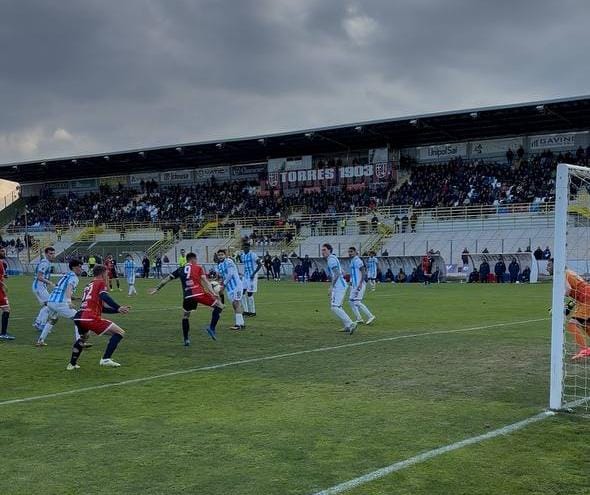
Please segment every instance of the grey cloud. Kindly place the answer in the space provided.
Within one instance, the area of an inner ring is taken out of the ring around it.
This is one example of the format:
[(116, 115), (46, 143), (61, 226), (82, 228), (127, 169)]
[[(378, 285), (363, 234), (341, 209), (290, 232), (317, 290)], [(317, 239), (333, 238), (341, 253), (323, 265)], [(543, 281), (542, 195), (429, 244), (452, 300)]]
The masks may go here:
[[(590, 71), (585, 63), (587, 22), (590, 6), (584, 1), (541, 2), (528, 1), (408, 0), (403, 1), (273, 0), (218, 1), (110, 0), (61, 0), (57, 2), (0, 0), (0, 38), (2, 69), (0, 76), (0, 162), (243, 135), (457, 108), (587, 93)], [(360, 44), (344, 28), (353, 16), (366, 16), (375, 26), (375, 32)], [(51, 138), (60, 127), (74, 136), (71, 142)]]

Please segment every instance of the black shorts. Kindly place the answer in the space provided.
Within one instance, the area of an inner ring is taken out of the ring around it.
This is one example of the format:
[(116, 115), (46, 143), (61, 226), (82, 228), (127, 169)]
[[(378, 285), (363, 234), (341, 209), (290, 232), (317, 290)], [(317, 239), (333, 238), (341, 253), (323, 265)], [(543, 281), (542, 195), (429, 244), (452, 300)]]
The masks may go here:
[(185, 299), (184, 298), (182, 308), (183, 306), (184, 311), (192, 311), (196, 310), (198, 306), (198, 302), (193, 298), (189, 299)]
[(572, 319), (576, 320), (576, 321), (581, 325), (585, 327), (588, 326), (590, 326), (590, 319), (587, 319), (576, 317)]

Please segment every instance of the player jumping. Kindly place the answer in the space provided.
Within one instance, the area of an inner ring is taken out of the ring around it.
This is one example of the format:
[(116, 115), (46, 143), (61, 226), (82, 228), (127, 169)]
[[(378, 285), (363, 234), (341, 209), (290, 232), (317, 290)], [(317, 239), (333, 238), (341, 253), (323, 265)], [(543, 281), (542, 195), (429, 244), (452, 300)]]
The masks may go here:
[(180, 266), (160, 282), (157, 287), (150, 290), (150, 294), (155, 294), (170, 281), (179, 278), (181, 282), (184, 297), (183, 302), (183, 308), (184, 312), (182, 322), (182, 326), (184, 345), (189, 347), (190, 343), (190, 331), (189, 318), (192, 311), (196, 310), (199, 303), (212, 308), (213, 312), (211, 318), (210, 324), (205, 330), (212, 339), (216, 341), (216, 326), (220, 318), (221, 313), (224, 306), (211, 285), (204, 270), (197, 262), (197, 258), (196, 254), (191, 252), (186, 255), (186, 264), (182, 267)]
[(237, 267), (232, 259), (228, 257), (226, 249), (221, 249), (217, 251), (218, 267), (218, 274), (227, 292), (235, 313), (235, 325), (229, 328), (233, 330), (245, 330), (245, 324), (242, 312), (241, 302), (243, 290), (242, 282), (239, 275)]
[(16, 338), (12, 335), (7, 333), (7, 331), (10, 313), (10, 307), (7, 295), (7, 288), (4, 281), (6, 270), (5, 260), (6, 256), (6, 249), (0, 246), (0, 310), (2, 311), (0, 335), (0, 340), (13, 340)]
[[(351, 288), (349, 296), (349, 302), (357, 324), (362, 323), (371, 324), (376, 318), (362, 301), (366, 290), (366, 283), (365, 278), (367, 270), (355, 247), (349, 247), (348, 252), (350, 259), (350, 284)], [(364, 323), (360, 311), (368, 318)]]
[(103, 355), (99, 362), (99, 366), (112, 367), (117, 367), (121, 365), (111, 359), (114, 352), (125, 335), (125, 331), (116, 324), (108, 320), (102, 318), (102, 312), (128, 314), (130, 306), (121, 306), (112, 299), (108, 293), (107, 286), (108, 277), (107, 268), (103, 265), (96, 265), (93, 269), (93, 279), (84, 289), (80, 310), (75, 314), (74, 321), (80, 334), (73, 346), (70, 361), (66, 368), (69, 372), (80, 367), (77, 363), (81, 353), (85, 346), (90, 332), (100, 335), (106, 334), (111, 336)]
[(250, 244), (244, 244), (243, 249), (242, 262), (244, 266), (244, 271), (243, 288), (246, 293), (246, 297), (243, 298), (244, 302), (244, 316), (256, 316), (256, 311), (254, 295), (257, 291), (258, 273), (262, 267), (262, 262), (259, 258), (256, 253), (250, 252)]
[(49, 310), (47, 306), (47, 302), (49, 297), (49, 289), (53, 289), (54, 285), (50, 279), (52, 267), (52, 263), (55, 259), (55, 249), (52, 247), (46, 247), (44, 250), (45, 257), (39, 261), (35, 270), (35, 275), (32, 286), (33, 293), (41, 305), (41, 309), (38, 314), (33, 325), (40, 333), (42, 331), (47, 321), (49, 314)]
[(136, 275), (135, 266), (131, 254), (127, 254), (124, 264), (124, 271), (126, 279), (128, 286), (128, 297), (138, 294), (135, 287), (135, 279)]
[[(566, 269), (565, 274), (566, 280), (565, 284), (566, 288), (566, 292), (565, 296), (574, 300), (566, 304), (566, 314), (569, 318), (566, 327), (573, 337), (580, 350), (571, 359), (576, 360), (590, 357), (590, 348), (587, 344), (587, 336), (590, 336), (590, 284), (579, 275), (572, 270)], [(550, 275), (553, 275), (553, 260), (549, 260), (547, 264), (547, 270)]]
[(330, 244), (326, 243), (321, 246), (321, 254), (326, 259), (328, 274), (331, 278), (330, 289), (329, 288), (331, 311), (344, 323), (344, 331), (352, 335), (356, 329), (357, 324), (350, 319), (346, 312), (342, 309), (342, 305), (347, 289), (347, 285), (344, 279), (339, 259), (333, 253), (333, 249)]

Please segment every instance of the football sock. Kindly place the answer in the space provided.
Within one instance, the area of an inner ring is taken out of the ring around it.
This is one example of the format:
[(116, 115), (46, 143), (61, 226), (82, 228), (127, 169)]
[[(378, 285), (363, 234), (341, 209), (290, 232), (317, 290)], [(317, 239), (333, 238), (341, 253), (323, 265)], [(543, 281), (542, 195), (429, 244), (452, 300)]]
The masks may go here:
[(214, 307), (213, 310), (211, 318), (210, 327), (211, 329), (215, 331), (216, 327), (221, 315), (222, 309), (218, 307)]
[(8, 324), (10, 312), (6, 311), (5, 310), (2, 314), (1, 325), (1, 334), (4, 335), (7, 333)]
[(103, 359), (110, 359), (112, 355), (116, 349), (120, 341), (122, 340), (123, 336), (119, 334), (113, 334), (109, 340), (105, 352), (103, 356)]
[(76, 365), (79, 357), (83, 350), (83, 344), (82, 342), (79, 338), (74, 344), (72, 350), (72, 352), (70, 362), (71, 365)]
[(354, 301), (350, 301), (350, 303), (351, 309), (357, 321), (362, 319), (359, 310), (359, 306), (358, 302)]
[(245, 325), (243, 315), (240, 313), (236, 313), (235, 316), (235, 322), (237, 326), (243, 326)]
[(249, 310), (250, 313), (256, 313), (255, 305), (254, 296), (248, 296), (247, 298), (248, 302)]
[(373, 317), (373, 315), (369, 309), (361, 302), (358, 302), (358, 303), (357, 307), (369, 318)]
[(245, 294), (242, 296), (241, 303), (243, 308), (245, 312), (250, 312), (248, 303), (248, 299), (246, 295)]
[(578, 324), (572, 322), (568, 322), (567, 326), (567, 330), (574, 336), (576, 342), (580, 347), (585, 348), (586, 346), (586, 339), (580, 330)]
[(182, 321), (182, 328), (183, 336), (184, 340), (187, 340), (189, 338), (190, 326), (188, 318), (183, 318)]
[(40, 341), (44, 341), (47, 337), (48, 335), (51, 331), (54, 325), (48, 322), (47, 322), (44, 327), (40, 335), (38, 340)]
[(331, 309), (334, 314), (341, 320), (346, 327), (350, 327), (352, 325), (352, 321), (345, 311), (340, 307), (334, 306), (332, 306)]
[(36, 319), (35, 324), (37, 327), (41, 328), (44, 326), (47, 321), (49, 314), (49, 309), (45, 304), (41, 309)]

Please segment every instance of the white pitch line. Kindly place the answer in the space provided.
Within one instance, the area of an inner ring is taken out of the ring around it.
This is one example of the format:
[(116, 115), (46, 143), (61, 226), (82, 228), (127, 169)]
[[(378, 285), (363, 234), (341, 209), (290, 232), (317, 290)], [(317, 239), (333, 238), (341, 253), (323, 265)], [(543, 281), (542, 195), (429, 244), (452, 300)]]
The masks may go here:
[(555, 415), (553, 411), (545, 411), (536, 415), (523, 420), (503, 427), (478, 436), (471, 437), (461, 441), (431, 450), (417, 455), (403, 461), (398, 462), (326, 489), (319, 492), (314, 493), (314, 495), (336, 495), (355, 488), (388, 475), (408, 468), (444, 454), (503, 435), (507, 435)]
[(309, 354), (362, 346), (371, 344), (437, 335), (459, 333), (531, 323), (545, 321), (549, 318), (534, 319), (509, 322), (466, 328), (409, 334), (337, 345), (304, 350), (266, 356), (257, 357), (213, 365), (193, 368), (133, 379), (53, 393), (16, 399), (5, 400), (0, 402), (1, 406), (54, 398), (90, 391), (151, 381), (164, 378), (203, 371), (209, 371), (233, 366), (273, 360)]

